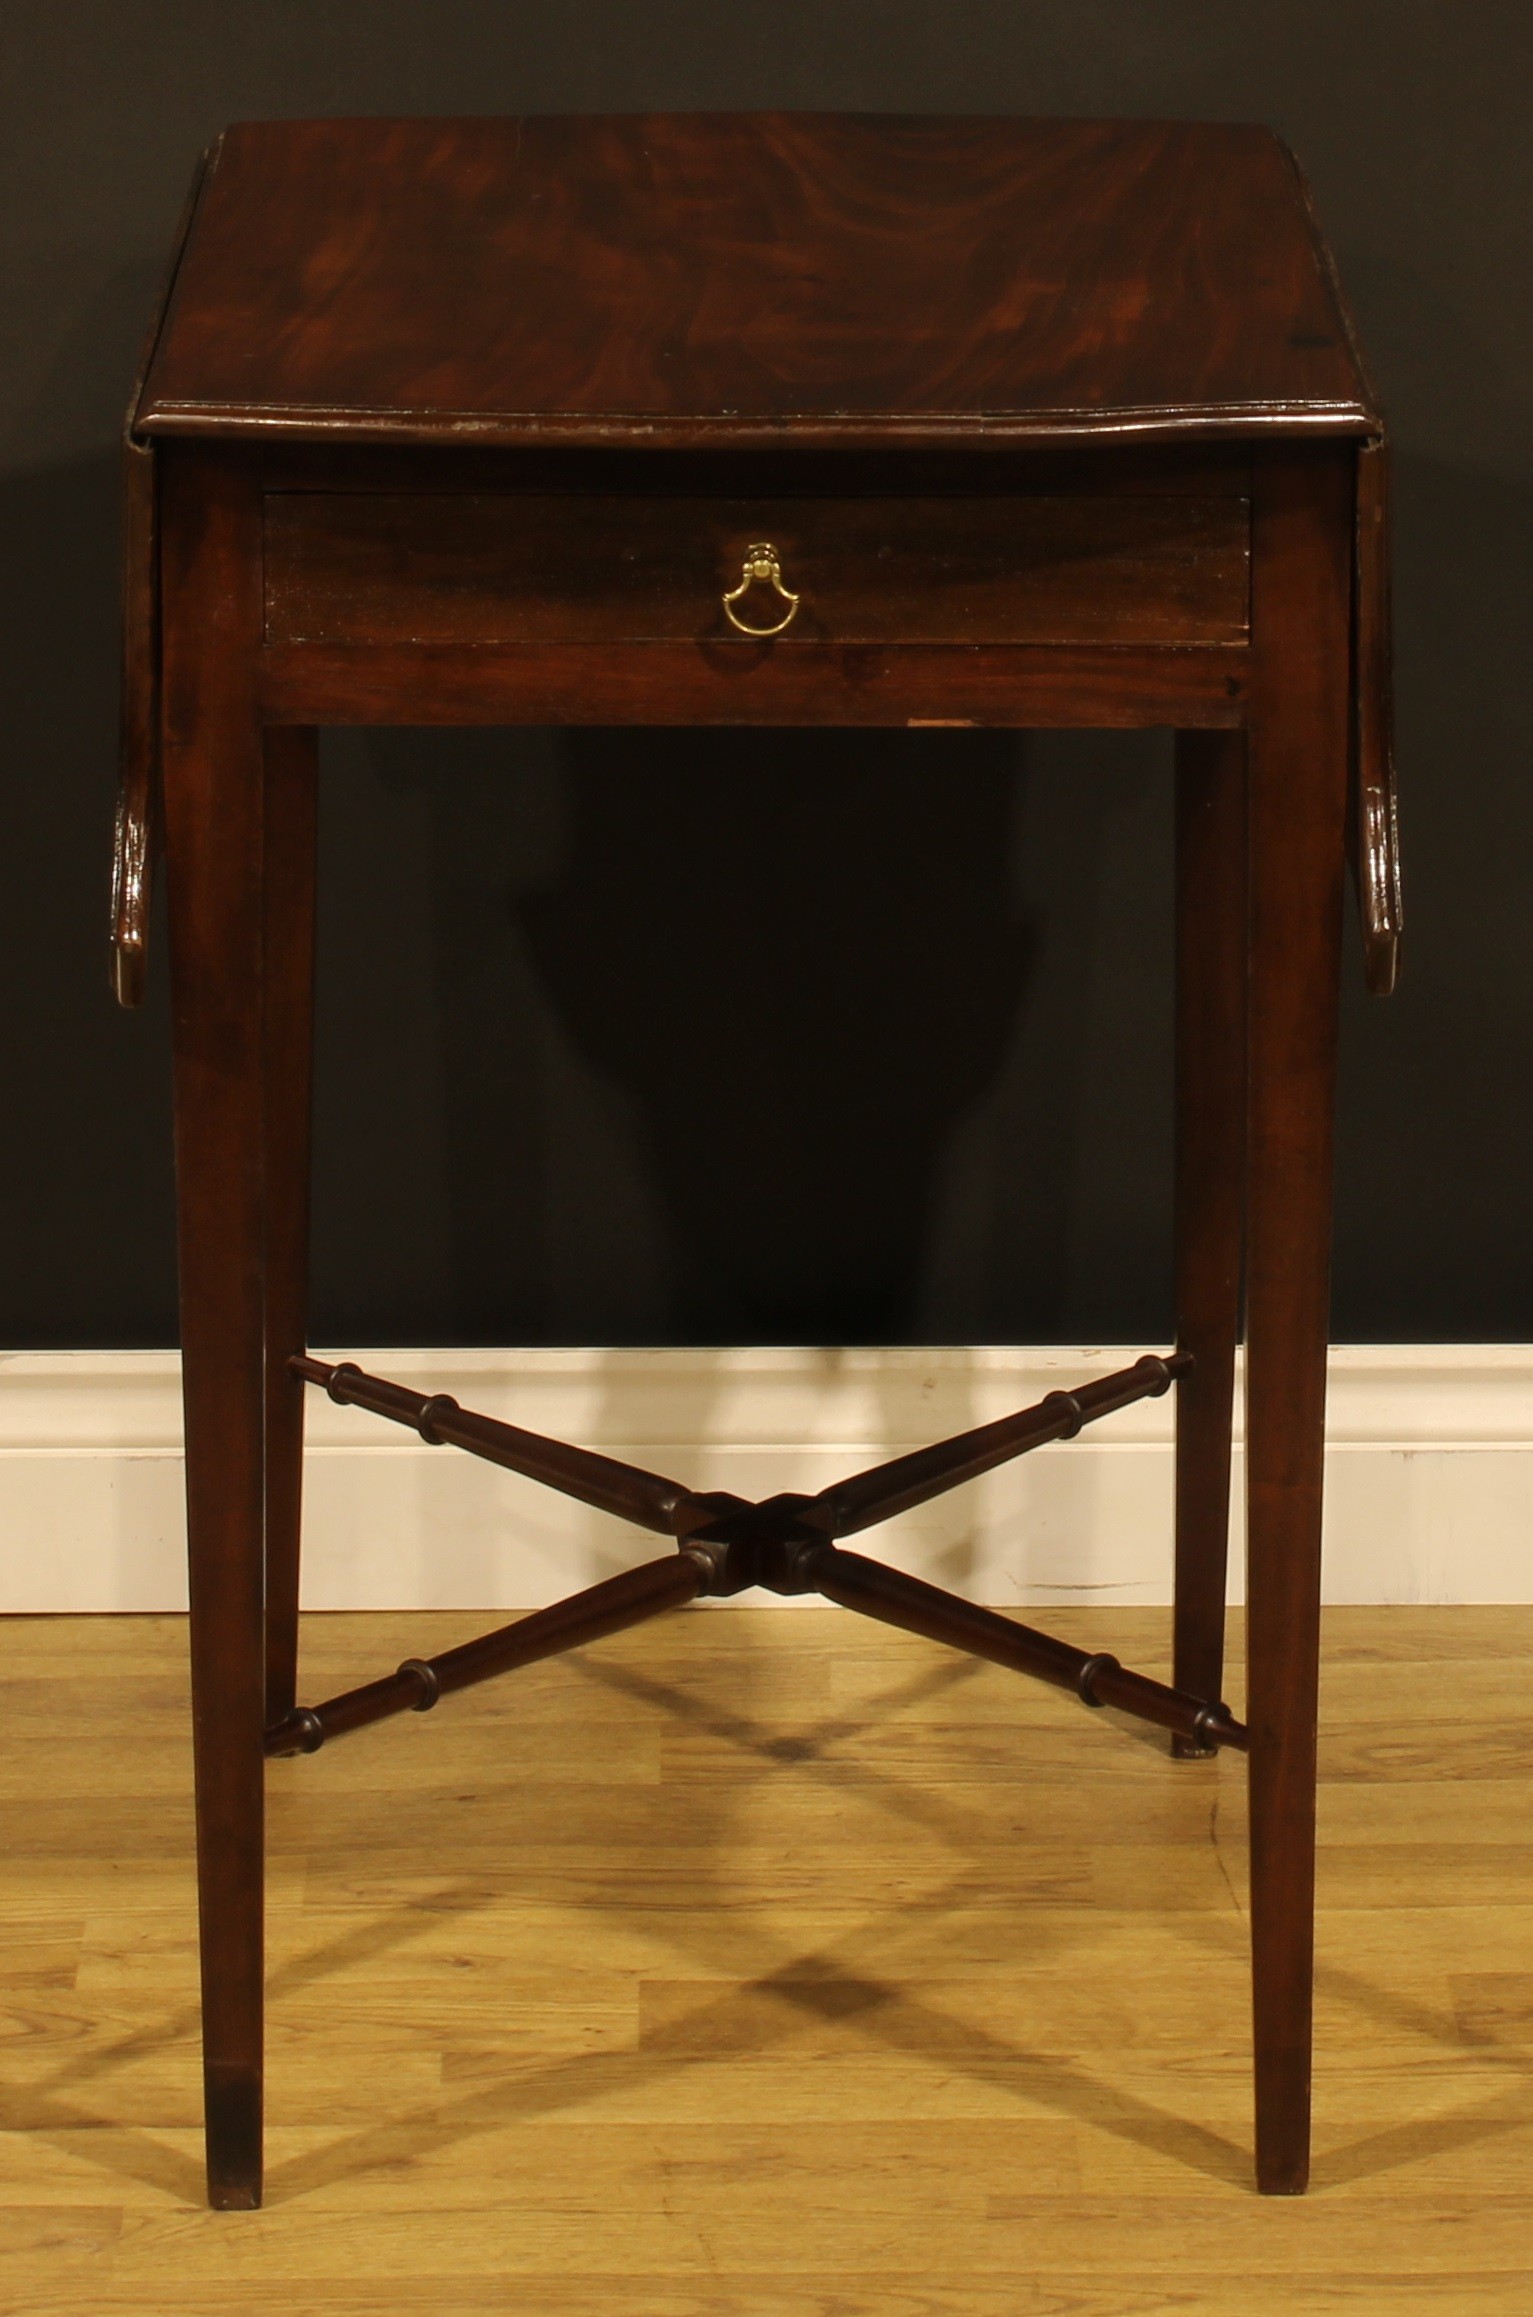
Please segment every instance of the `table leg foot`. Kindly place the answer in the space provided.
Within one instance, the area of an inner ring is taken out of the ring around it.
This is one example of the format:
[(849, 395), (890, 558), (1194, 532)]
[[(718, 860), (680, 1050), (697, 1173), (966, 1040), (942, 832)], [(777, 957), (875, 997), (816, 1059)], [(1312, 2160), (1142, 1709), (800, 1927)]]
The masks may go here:
[(234, 2073), (209, 2066), (204, 2076), (208, 2200), (215, 2210), (254, 2210), (262, 2203), (262, 2087), (259, 2075)]

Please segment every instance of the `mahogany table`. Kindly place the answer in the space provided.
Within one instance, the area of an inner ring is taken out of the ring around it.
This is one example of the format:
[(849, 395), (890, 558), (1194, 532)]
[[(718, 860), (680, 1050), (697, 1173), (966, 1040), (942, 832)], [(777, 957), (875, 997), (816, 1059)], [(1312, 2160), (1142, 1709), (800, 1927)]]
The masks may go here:
[[(1400, 920), (1389, 745), (1384, 434), (1300, 175), (1271, 133), (1234, 126), (774, 115), (289, 122), (237, 126), (204, 159), (129, 417), (124, 770), (113, 925), (119, 996), (141, 994), (151, 847), (164, 826), (171, 953), (208, 2166), (213, 2204), (249, 2208), (261, 2195), (263, 1762), (711, 1592), (805, 1590), (1159, 1723), (1187, 1757), (1229, 1745), (1249, 1752), (1257, 2182), (1302, 2191), (1308, 2158), (1319, 1560), (1338, 951), (1350, 841), (1372, 986), (1392, 985)], [(1176, 1348), (1108, 1379), (807, 1496), (755, 1504), (686, 1487), (307, 1356), (305, 1328), (317, 728), (366, 723), (1169, 726), (1177, 732)], [(311, 1384), (672, 1538), (675, 1550), (495, 1634), (311, 1708), (295, 1690), (302, 1405)], [(840, 1540), (1174, 1380), (1177, 1392), (1175, 1665), (1169, 1687), (888, 1569)], [(1248, 1720), (1220, 1703), (1233, 1368), (1243, 1297), (1248, 1355)]]

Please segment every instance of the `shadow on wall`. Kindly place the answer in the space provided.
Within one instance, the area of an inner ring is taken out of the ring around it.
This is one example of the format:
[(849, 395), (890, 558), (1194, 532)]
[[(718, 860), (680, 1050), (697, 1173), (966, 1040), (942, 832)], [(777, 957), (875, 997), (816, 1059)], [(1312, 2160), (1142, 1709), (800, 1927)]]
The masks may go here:
[[(449, 1340), (873, 1342), (1004, 1335), (1049, 1338), (1120, 1269), (1149, 1194), (1166, 1179), (1169, 1121), (1169, 799), (1164, 736), (866, 732), (603, 732), (397, 735), (338, 750), (332, 858), (344, 856), (350, 899), (375, 919), (327, 941), (325, 957), (346, 975), (380, 939), (372, 893), (388, 893), (393, 1054), (437, 1075), (430, 1095), (388, 1103), (382, 1059), (333, 1031), (352, 1130), (367, 1111), (395, 1153), (383, 1173), (414, 1188), (390, 1224), (390, 1263), (451, 1285), (438, 1325)], [(1165, 1217), (1136, 1252), (1152, 1327), (1164, 1328)], [(413, 882), (385, 866), (359, 883), (380, 800), (393, 823), (382, 850), (417, 862)], [(364, 1200), (356, 1173), (327, 1207), (336, 1229), (359, 1228)], [(376, 1338), (388, 1316), (353, 1306), (341, 1337)]]
[[(1169, 1101), (1169, 770), (1163, 735), (431, 733), (327, 737), (315, 1324), (318, 1339), (368, 1342), (796, 1340), (1156, 1340), (1167, 1324)], [(1336, 1327), (1344, 1340), (1526, 1338), (1533, 1326), (1533, 1091), (1523, 1068), (1533, 1007), (1529, 908), (1533, 490), (1492, 475), (1405, 457), (1399, 470), (1399, 691), (1409, 930), (1402, 993), (1381, 1007), (1346, 977)], [(7, 1011), (0, 1192), (11, 1227), (0, 1277), (0, 1341), (12, 1346), (159, 1344), (175, 1339), (163, 929), (145, 1013), (123, 1017), (107, 996), (104, 931), (116, 723), (116, 458), (107, 452), (0, 478), (0, 782), (5, 790), (0, 915)]]
[(1010, 890), (1010, 838), (1017, 746), (1007, 735), (671, 731), (569, 734), (570, 838), (558, 881), (522, 902), (524, 938), (549, 1002), (583, 1060), (621, 1091), (638, 1122), (672, 1257), (668, 1324), (685, 1341), (884, 1342), (908, 1333), (930, 1218), (932, 1178), (954, 1124), (988, 1089), (1001, 1062), (1029, 976), (1034, 940)]
[(413, 1021), (415, 1060), (431, 1056), (452, 1135), (415, 1153), (437, 1202), (419, 1267), (451, 1282), (442, 1321), (462, 1340), (882, 1340), (907, 1324), (928, 1225), (929, 1181), (952, 1122), (992, 1079), (1018, 1006), (1033, 944), (1008, 887), (1017, 743), (997, 735), (598, 732), (376, 736), (342, 771), (341, 805), (353, 836), (364, 784), (383, 788), (401, 840), (429, 859), (424, 889), (402, 906), (435, 1006)]
[[(322, 1277), (328, 1325), (352, 1340), (1158, 1341), (1169, 1325), (1169, 763), (1164, 736), (1099, 734), (405, 734), (337, 744), (335, 900), (367, 907), (356, 864), (369, 847), (415, 966), (392, 1031), (369, 1016), (353, 943), (328, 1016), (361, 1101), (327, 1136), (321, 1205), (339, 1239)], [(1387, 1005), (1365, 998), (1351, 934), (1344, 1001), (1335, 1329), (1339, 1340), (1521, 1340), (1533, 1323), (1533, 1090), (1521, 1068), (1533, 1002), (1525, 864), (1533, 854), (1530, 706), (1522, 672), (1533, 657), (1533, 490), (1478, 471), (1407, 456), (1399, 466), (1398, 673), (1408, 915), (1405, 981)], [(388, 1204), (366, 1184), (358, 1122), (368, 1116), (407, 1158)]]
[(170, 1343), (176, 1338), (167, 1018), (162, 937), (156, 940), (155, 987), (143, 1014), (124, 1016), (111, 999), (108, 975), (108, 904), (118, 718), (117, 456), (109, 452), (0, 478), (0, 984), (5, 991), (0, 1143), (0, 1205), (7, 1218), (5, 1255), (0, 1264), (0, 1344), (13, 1348)]
[(1409, 454), (1397, 460), (1395, 592), (1397, 697), (1406, 926), (1401, 988), (1386, 1004), (1366, 998), (1354, 952), (1344, 977), (1333, 1334), (1341, 1341), (1524, 1341), (1533, 1336), (1533, 1086), (1533, 907), (1533, 483)]

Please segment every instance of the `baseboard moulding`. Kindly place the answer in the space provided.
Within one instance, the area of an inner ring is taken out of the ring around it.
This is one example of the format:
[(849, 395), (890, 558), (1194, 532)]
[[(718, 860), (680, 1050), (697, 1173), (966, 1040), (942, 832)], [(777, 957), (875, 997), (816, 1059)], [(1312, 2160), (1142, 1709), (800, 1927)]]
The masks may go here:
[[(754, 1496), (821, 1488), (839, 1477), (1128, 1363), (1143, 1347), (981, 1347), (851, 1349), (359, 1351), (338, 1353), (420, 1390), (668, 1472), (691, 1485)], [(1326, 1599), (1337, 1604), (1533, 1602), (1533, 1346), (1336, 1346), (1329, 1384)], [(84, 1351), (0, 1354), (0, 1612), (172, 1611), (185, 1606), (179, 1380), (176, 1354)], [(314, 1609), (533, 1608), (608, 1575), (652, 1549), (636, 1530), (316, 1394), (310, 1397), (305, 1602)], [(1162, 1398), (1120, 1412), (1077, 1440), (1044, 1448), (879, 1531), (882, 1557), (962, 1594), (1004, 1609), (1053, 1603), (1162, 1603), (1169, 1599), (1173, 1405)], [(1239, 1445), (1230, 1598), (1240, 1599)]]

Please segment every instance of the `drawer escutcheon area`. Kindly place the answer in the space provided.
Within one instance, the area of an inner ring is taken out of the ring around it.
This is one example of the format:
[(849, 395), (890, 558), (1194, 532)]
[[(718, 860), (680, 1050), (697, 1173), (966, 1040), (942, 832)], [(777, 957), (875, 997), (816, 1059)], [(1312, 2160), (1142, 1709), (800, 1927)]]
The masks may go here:
[[(1004, 493), (940, 497), (716, 499), (678, 495), (589, 496), (447, 492), (270, 490), (265, 497), (265, 632), (267, 643), (346, 645), (727, 644), (739, 652), (874, 643), (1173, 646), (1246, 643), (1249, 630), (1250, 507), (1245, 497)], [(768, 643), (739, 633), (723, 603), (759, 542), (772, 541), (784, 582), (801, 600), (789, 631)]]

